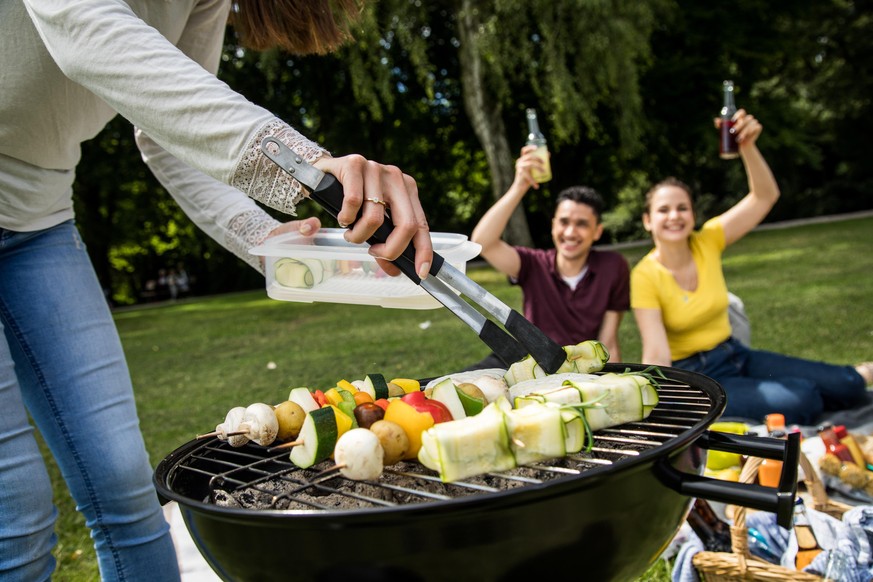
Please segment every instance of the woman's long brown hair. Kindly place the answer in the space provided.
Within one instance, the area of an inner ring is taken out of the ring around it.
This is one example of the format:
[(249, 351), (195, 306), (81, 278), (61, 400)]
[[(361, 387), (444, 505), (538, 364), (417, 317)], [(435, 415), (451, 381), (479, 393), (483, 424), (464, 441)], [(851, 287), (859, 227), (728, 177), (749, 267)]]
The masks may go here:
[(352, 38), (349, 28), (361, 15), (363, 0), (234, 0), (229, 19), (244, 46), (257, 50), (279, 48), (298, 55), (313, 54), (326, 54), (336, 49)]

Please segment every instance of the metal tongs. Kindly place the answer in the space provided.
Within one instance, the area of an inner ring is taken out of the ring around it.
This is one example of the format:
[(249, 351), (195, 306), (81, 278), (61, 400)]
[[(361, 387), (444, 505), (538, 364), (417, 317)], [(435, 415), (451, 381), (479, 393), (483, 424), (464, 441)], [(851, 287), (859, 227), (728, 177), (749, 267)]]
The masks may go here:
[[(553, 374), (566, 360), (566, 351), (520, 314), (501, 301), (434, 252), (429, 277), (423, 280), (416, 273), (414, 259), (414, 247), (410, 244), (400, 256), (392, 262), (410, 279), (430, 294), (476, 332), (481, 340), (509, 366), (530, 354), (546, 373)], [(268, 158), (310, 190), (310, 197), (336, 218), (341, 209), (344, 196), (342, 184), (332, 175), (324, 173), (306, 162), (283, 143), (271, 136), (261, 141), (261, 149)], [(384, 222), (367, 241), (372, 244), (385, 242), (394, 227), (387, 208)], [(457, 293), (462, 293), (499, 322), (502, 328), (461, 298)]]

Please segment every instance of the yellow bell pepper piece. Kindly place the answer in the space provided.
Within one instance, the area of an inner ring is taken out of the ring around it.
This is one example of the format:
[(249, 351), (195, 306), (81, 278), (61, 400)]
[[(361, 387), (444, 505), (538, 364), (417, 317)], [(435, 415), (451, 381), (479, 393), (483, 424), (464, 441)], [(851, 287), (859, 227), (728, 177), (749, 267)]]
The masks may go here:
[(337, 382), (337, 388), (345, 390), (353, 394), (359, 390), (352, 383), (344, 379), (342, 379)]
[(340, 392), (337, 388), (331, 388), (324, 392), (325, 397), (328, 403), (331, 404), (336, 405), (343, 401), (342, 396)]
[(402, 427), (410, 442), (410, 446), (405, 459), (413, 459), (417, 458), (418, 452), (421, 447), (421, 433), (434, 425), (434, 419), (430, 414), (417, 411), (414, 407), (404, 401), (399, 400), (392, 400), (385, 411), (384, 420), (393, 422)]
[(420, 382), (418, 380), (406, 378), (394, 378), (389, 382), (401, 387), (405, 393), (417, 392), (421, 390)]
[(336, 406), (332, 404), (327, 405), (333, 410), (336, 419), (337, 429), (337, 438), (352, 428), (353, 424), (353, 419)]

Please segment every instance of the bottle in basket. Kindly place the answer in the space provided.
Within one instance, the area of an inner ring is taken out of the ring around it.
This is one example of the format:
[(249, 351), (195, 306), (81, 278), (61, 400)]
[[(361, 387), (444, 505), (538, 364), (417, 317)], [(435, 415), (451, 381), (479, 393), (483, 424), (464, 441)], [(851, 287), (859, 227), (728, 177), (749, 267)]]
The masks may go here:
[(795, 503), (795, 508), (793, 528), (797, 539), (798, 550), (795, 560), (795, 567), (799, 571), (809, 565), (817, 555), (823, 551), (816, 537), (807, 515), (805, 505), (802, 498), (798, 497)]
[(725, 80), (723, 83), (723, 105), (720, 115), (720, 145), (719, 154), (722, 159), (733, 159), (739, 156), (736, 136), (733, 130), (734, 125), (733, 116), (737, 111), (734, 101), (734, 85), (732, 80)]
[(552, 177), (549, 154), (545, 137), (539, 128), (537, 114), (535, 109), (527, 108), (526, 113), (529, 131), (527, 141), (527, 145), (536, 145), (537, 149), (535, 153), (542, 161), (544, 168), (542, 171), (536, 170), (532, 170), (532, 177), (538, 183), (542, 183), (550, 181)]
[(725, 521), (721, 520), (706, 500), (698, 498), (694, 503), (687, 517), (688, 523), (703, 543), (706, 551), (731, 553), (732, 549), (730, 526)]
[(834, 455), (844, 462), (854, 463), (855, 462), (851, 452), (847, 446), (840, 441), (836, 433), (834, 425), (830, 423), (826, 423), (817, 427), (818, 434), (826, 448), (826, 452)]
[[(774, 488), (778, 487), (783, 465), (781, 461), (770, 459), (763, 459), (758, 470), (758, 481), (760, 485)], [(786, 439), (786, 435), (785, 430), (774, 429), (769, 434), (770, 438)]]

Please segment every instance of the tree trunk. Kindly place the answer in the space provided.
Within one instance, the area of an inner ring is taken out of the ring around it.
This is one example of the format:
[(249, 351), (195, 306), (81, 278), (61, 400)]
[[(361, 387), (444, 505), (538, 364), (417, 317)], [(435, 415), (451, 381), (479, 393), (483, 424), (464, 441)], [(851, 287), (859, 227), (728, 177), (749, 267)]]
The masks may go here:
[[(487, 91), (483, 62), (477, 44), (480, 25), (478, 12), (472, 0), (462, 0), (457, 19), (460, 42), (459, 58), (465, 109), (472, 123), (474, 131), (484, 150), (492, 178), (492, 192), (495, 201), (501, 197), (511, 185), (514, 175), (514, 157), (510, 151), (502, 116), (502, 107)], [(512, 245), (532, 246), (532, 239), (522, 205), (515, 209), (504, 233), (504, 239)]]

